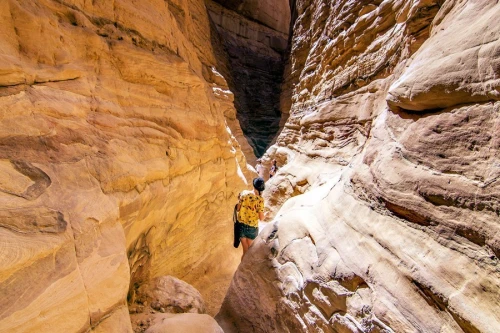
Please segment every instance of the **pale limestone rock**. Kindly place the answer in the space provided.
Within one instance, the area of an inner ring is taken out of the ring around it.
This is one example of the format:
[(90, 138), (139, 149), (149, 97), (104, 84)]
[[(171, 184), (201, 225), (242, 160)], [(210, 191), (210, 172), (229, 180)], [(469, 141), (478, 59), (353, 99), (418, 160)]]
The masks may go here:
[[(314, 329), (325, 332), (334, 332), (342, 327), (345, 332), (371, 331), (377, 329), (382, 332), (409, 332), (413, 331), (438, 332), (442, 330), (453, 332), (472, 324), (481, 331), (492, 332), (495, 327), (495, 298), (482, 290), (482, 286), (495, 290), (497, 283), (494, 276), (478, 262), (431, 238), (424, 231), (407, 227), (404, 223), (396, 223), (392, 217), (379, 214), (367, 205), (360, 204), (357, 197), (346, 191), (346, 183), (333, 181), (294, 199), (289, 200), (283, 207), (280, 214), (260, 235), (236, 273), (218, 320), (225, 332), (309, 331)], [(474, 299), (482, 295), (482, 303), (476, 303)], [(449, 309), (443, 313), (441, 307)], [(474, 317), (467, 316), (474, 311)], [(426, 251), (421, 250), (425, 243)]]
[[(295, 7), (296, 18), (286, 88), (293, 89), (290, 115), (275, 145), (268, 150), (265, 160), (277, 159), (282, 167), (267, 185), (265, 196), (272, 219), (256, 240), (236, 273), (217, 319), (225, 332), (495, 332), (500, 331), (499, 274), (499, 157), (497, 82), (494, 73), (498, 56), (493, 50), (498, 27), (498, 5), (493, 2), (469, 1), (378, 1), (367, 5), (359, 1), (297, 1)], [(426, 110), (423, 114), (407, 112), (403, 109)]]
[(441, 10), (441, 14), (436, 19), (432, 28), (432, 34), (421, 49), (410, 60), (410, 67), (391, 86), (387, 99), (390, 105), (398, 106), (404, 109), (419, 111), (429, 109), (444, 108), (460, 104), (494, 101), (500, 100), (500, 79), (498, 75), (500, 68), (500, 33), (497, 24), (490, 24), (500, 17), (500, 7), (492, 2), (463, 1), (448, 1)]
[(187, 332), (198, 333), (223, 333), (223, 331), (213, 318), (205, 314), (183, 313), (185, 314), (159, 314), (155, 316), (152, 326), (145, 331), (147, 333), (183, 333)]

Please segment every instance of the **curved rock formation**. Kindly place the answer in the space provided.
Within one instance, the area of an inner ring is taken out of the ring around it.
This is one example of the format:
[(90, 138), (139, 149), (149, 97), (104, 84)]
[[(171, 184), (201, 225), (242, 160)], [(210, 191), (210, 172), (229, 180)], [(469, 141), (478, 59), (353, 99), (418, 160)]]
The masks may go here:
[(203, 1), (192, 0), (146, 1), (8, 0), (0, 2), (0, 236), (0, 331), (32, 332), (131, 331), (126, 302), (128, 290), (165, 274), (182, 278), (196, 287), (207, 301), (208, 313), (215, 313), (239, 259), (239, 253), (232, 248), (231, 208), (237, 193), (246, 186), (246, 177), (251, 177), (238, 144), (226, 124), (226, 117), (234, 116), (233, 98), (224, 78), (219, 74), (212, 44), (209, 18)]
[(225, 332), (494, 332), (500, 331), (500, 279), (499, 260), (500, 218), (499, 91), (500, 31), (499, 27), (500, 7), (495, 2), (457, 0), (435, 1), (297, 1), (288, 86), (294, 86), (290, 116), (276, 144), (268, 152), (267, 159), (276, 158), (282, 166), (270, 182), (266, 194), (274, 219), (258, 238), (236, 273), (218, 318)]

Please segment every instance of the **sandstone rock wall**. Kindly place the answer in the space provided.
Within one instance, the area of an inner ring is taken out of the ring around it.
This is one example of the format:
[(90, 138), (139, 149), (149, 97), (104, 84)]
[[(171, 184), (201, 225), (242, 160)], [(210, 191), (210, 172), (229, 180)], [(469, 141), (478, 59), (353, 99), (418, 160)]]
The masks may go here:
[(310, 332), (496, 332), (500, 330), (500, 273), (499, 264), (500, 210), (498, 205), (500, 192), (499, 117), (499, 27), (500, 7), (495, 1), (435, 0), (417, 1), (297, 1), (288, 85), (294, 87), (290, 116), (276, 144), (267, 153), (267, 159), (276, 158), (282, 166), (277, 176), (268, 183), (266, 198), (274, 218), (256, 241), (235, 275), (218, 319), (225, 332)]
[(203, 1), (190, 0), (148, 1), (6, 0), (0, 2), (0, 293), (0, 332), (75, 332), (79, 331), (124, 332), (131, 330), (126, 301), (127, 292), (156, 277), (168, 274), (184, 280), (198, 288), (206, 301), (209, 313), (215, 312), (239, 258), (239, 253), (232, 248), (231, 209), (237, 192), (246, 186), (246, 161), (224, 120), (235, 113), (230, 92), (224, 78), (218, 73), (210, 37), (211, 33), (208, 15)]

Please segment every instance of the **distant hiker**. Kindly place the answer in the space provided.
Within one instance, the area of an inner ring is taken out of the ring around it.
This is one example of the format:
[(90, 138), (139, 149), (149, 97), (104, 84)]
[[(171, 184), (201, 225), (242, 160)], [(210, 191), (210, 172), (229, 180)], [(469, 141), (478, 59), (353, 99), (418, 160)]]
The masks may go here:
[(278, 168), (277, 167), (277, 163), (275, 159), (273, 159), (272, 165), (270, 169), (269, 176), (269, 178), (272, 178), (276, 173)]
[(265, 190), (265, 180), (259, 177), (253, 180), (254, 191), (244, 190), (239, 195), (239, 201), (236, 207), (237, 215), (237, 219), (239, 223), (239, 238), (243, 247), (243, 253), (242, 258), (245, 255), (253, 241), (258, 236), (258, 226), (259, 220), (264, 220), (264, 200), (260, 193)]
[(260, 178), (264, 179), (264, 165), (263, 167), (262, 163), (260, 159), (258, 161), (257, 159), (257, 164), (255, 168)]

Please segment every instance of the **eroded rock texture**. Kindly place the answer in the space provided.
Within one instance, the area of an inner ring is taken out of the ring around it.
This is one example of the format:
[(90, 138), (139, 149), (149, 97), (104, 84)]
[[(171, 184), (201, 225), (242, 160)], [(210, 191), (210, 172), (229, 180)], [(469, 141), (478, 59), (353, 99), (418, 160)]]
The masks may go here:
[(235, 194), (245, 186), (246, 162), (226, 123), (226, 117), (234, 117), (233, 97), (223, 77), (218, 73), (212, 45), (209, 19), (204, 2), (195, 0), (148, 1), (4, 0), (0, 5), (0, 332), (126, 332), (132, 330), (125, 300), (130, 286), (136, 288), (155, 277), (168, 274), (186, 280), (199, 290), (207, 302), (207, 312), (214, 314), (240, 256), (232, 248), (231, 209)]
[(281, 117), (280, 106), (280, 99), (281, 83), (283, 75), (285, 53), (287, 46), (289, 32), (290, 8), (287, 0), (266, 1), (262, 0), (239, 1), (235, 0), (228, 1), (219, 0), (215, 1), (207, 1), (207, 8), (224, 47), (224, 55), (218, 58), (219, 63), (223, 64), (222, 68), (227, 68), (225, 75), (228, 79), (229, 85), (235, 96), (235, 106), (237, 110), (237, 118), (249, 146), (244, 142), (240, 143), (250, 161), (254, 163), (253, 156), (261, 156), (277, 134)]
[(297, 0), (289, 78), (285, 86), (294, 88), (289, 118), (276, 144), (268, 152), (267, 159), (276, 158), (282, 167), (268, 184), (267, 201), (275, 218), (259, 237), (236, 273), (218, 319), (226, 332), (496, 332), (500, 329), (500, 265), (500, 182), (500, 110), (499, 93), (500, 7), (495, 1), (435, 0), (419, 1), (305, 1)]

